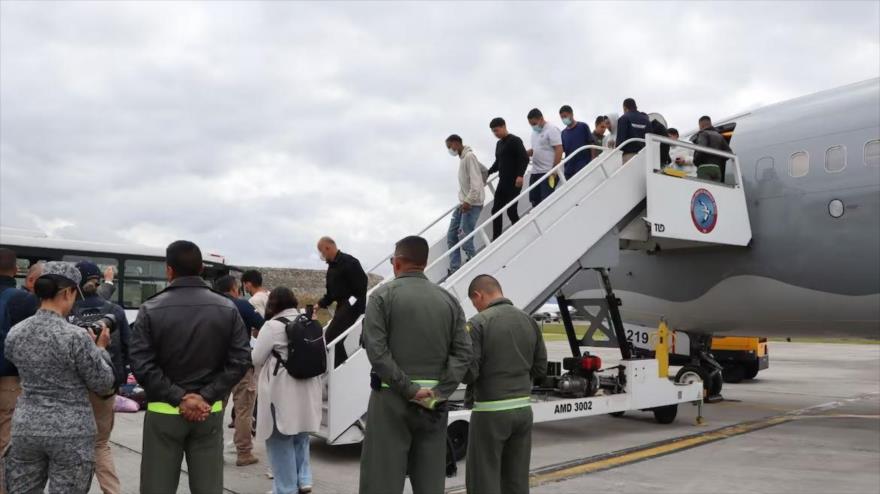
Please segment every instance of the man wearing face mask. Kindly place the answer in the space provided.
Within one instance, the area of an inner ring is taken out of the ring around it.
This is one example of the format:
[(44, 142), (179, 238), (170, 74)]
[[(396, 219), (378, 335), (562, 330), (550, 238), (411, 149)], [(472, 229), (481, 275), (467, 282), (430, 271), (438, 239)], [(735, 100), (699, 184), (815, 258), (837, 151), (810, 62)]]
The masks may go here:
[[(490, 121), (490, 128), (494, 136), (498, 139), (495, 154), (495, 161), (488, 171), (488, 175), (495, 173), (499, 174), (494, 197), (492, 211), (493, 215), (518, 196), (521, 192), (524, 175), (529, 162), (529, 156), (521, 139), (507, 130), (506, 123), (503, 118), (497, 117)], [(498, 216), (493, 221), (493, 240), (498, 238), (503, 232), (503, 216)], [(519, 221), (518, 204), (514, 203), (507, 208), (507, 212), (511, 225)]]
[[(458, 198), (460, 206), (453, 212), (447, 234), (447, 245), (451, 250), (463, 238), (469, 235), (476, 227), (482, 210), (484, 199), (484, 187), (488, 172), (479, 161), (469, 146), (464, 146), (460, 136), (452, 134), (445, 141), (449, 154), (459, 158), (458, 178), (459, 188)], [(477, 254), (473, 237), (464, 242), (461, 248), (456, 248), (449, 257), (449, 274), (453, 273), (460, 268), (462, 263), (461, 250), (464, 250), (468, 261)]]
[[(328, 265), (326, 276), (326, 293), (317, 303), (318, 307), (326, 309), (335, 302), (336, 306), (332, 319), (327, 327), (325, 334), (326, 344), (330, 343), (353, 325), (364, 311), (366, 306), (366, 295), (368, 283), (368, 277), (357, 258), (339, 250), (336, 243), (332, 238), (325, 236), (319, 240), (317, 247), (321, 257)], [(341, 365), (347, 358), (347, 353), (344, 347), (345, 338), (335, 347), (335, 367)]]
[(581, 151), (572, 157), (573, 153), (578, 149), (584, 146), (594, 144), (593, 135), (589, 127), (586, 123), (577, 121), (574, 119), (572, 107), (568, 105), (565, 105), (560, 108), (559, 112), (562, 123), (566, 126), (561, 133), (561, 137), (563, 149), (565, 156), (568, 160), (564, 167), (564, 173), (567, 180), (585, 167), (592, 159), (592, 150)]
[[(532, 148), (527, 152), (532, 158), (532, 168), (529, 180), (530, 185), (540, 180), (562, 161), (563, 151), (560, 129), (546, 122), (541, 111), (535, 107), (527, 115), (527, 119), (533, 131), (531, 137)], [(539, 204), (555, 190), (557, 180), (555, 174), (530, 191), (528, 196), (533, 207)]]

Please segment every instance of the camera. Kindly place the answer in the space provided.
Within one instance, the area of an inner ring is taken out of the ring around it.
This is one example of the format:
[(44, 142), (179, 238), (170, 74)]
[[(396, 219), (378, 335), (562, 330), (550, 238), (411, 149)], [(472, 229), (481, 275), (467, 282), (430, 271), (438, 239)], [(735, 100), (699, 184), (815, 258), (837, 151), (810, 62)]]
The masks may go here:
[(117, 323), (115, 316), (111, 314), (97, 314), (91, 315), (80, 316), (72, 323), (82, 328), (92, 330), (96, 337), (98, 337), (105, 326), (111, 334), (114, 330), (115, 331)]

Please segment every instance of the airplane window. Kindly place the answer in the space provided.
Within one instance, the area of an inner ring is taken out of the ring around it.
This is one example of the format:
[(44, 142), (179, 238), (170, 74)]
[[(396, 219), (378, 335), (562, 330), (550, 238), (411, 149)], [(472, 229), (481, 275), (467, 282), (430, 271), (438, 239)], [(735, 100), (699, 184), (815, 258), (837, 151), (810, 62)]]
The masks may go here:
[(837, 145), (839, 146), (834, 146), (827, 149), (825, 155), (825, 168), (827, 172), (833, 173), (842, 171), (846, 166), (846, 150), (845, 146)]
[(864, 161), (867, 166), (880, 166), (880, 140), (875, 139), (866, 143), (864, 150)]
[(767, 156), (759, 159), (756, 164), (756, 179), (760, 181), (760, 180), (771, 179), (774, 166), (774, 158)]
[(789, 173), (792, 178), (799, 178), (805, 176), (809, 173), (809, 169), (810, 165), (809, 160), (809, 155), (805, 150), (792, 154), (790, 160)]

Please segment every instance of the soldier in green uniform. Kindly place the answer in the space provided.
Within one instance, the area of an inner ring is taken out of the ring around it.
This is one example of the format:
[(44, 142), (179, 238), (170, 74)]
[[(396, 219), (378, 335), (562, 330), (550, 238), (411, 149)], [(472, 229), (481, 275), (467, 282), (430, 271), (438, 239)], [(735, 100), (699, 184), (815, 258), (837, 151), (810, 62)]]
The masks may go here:
[(529, 397), (534, 380), (545, 377), (547, 372), (547, 352), (540, 329), (530, 316), (516, 307), (504, 296), (499, 282), (492, 276), (480, 275), (471, 282), (467, 294), (479, 313), (470, 320), (468, 327), (471, 336), (474, 356), (465, 381), (473, 393), (474, 401), (470, 422), (466, 468), (466, 485), (468, 493), (481, 494), (516, 494), (529, 492), (529, 470), (531, 447), (532, 413)]
[(467, 371), (471, 358), (471, 342), (465, 330), (466, 323), (461, 306), (453, 296), (427, 279), (423, 272), (427, 263), (429, 247), (424, 238), (411, 236), (397, 242), (392, 261), (395, 279), (376, 289), (369, 299), (363, 324), (363, 342), (373, 369), (371, 394), (368, 407), (365, 438), (361, 449), (360, 494), (393, 494), (402, 492), (408, 473), (414, 494), (440, 494), (445, 486), (445, 470), (447, 414), (443, 403), (458, 386)]

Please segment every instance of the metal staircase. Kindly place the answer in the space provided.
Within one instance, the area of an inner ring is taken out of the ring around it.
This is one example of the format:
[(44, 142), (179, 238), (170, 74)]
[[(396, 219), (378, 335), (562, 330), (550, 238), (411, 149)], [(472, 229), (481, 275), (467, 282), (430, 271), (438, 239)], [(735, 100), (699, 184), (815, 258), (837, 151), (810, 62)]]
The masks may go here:
[[(524, 310), (532, 312), (582, 269), (615, 264), (622, 230), (647, 243), (651, 240), (696, 244), (748, 245), (751, 234), (739, 163), (735, 156), (650, 134), (645, 140), (631, 139), (612, 150), (587, 145), (571, 155), (597, 148), (604, 150), (586, 168), (567, 181), (562, 176), (563, 166), (570, 156), (551, 171), (558, 173), (559, 181), (554, 192), (538, 206), (531, 208), (527, 201), (529, 190), (540, 185), (540, 181), (530, 185), (513, 202), (520, 204), (521, 220), (508, 228), (498, 239), (490, 243), (492, 219), (506, 214), (505, 208), (490, 215), (492, 203), (487, 201), (476, 230), (452, 248), (457, 249), (470, 238), (475, 238), (478, 254), (447, 278), (448, 257), (453, 250), (447, 248), (445, 235), (433, 244), (426, 275), (452, 293), (461, 303), (468, 318), (476, 312), (467, 298), (467, 285), (478, 274), (491, 274), (501, 282), (507, 297)], [(359, 442), (362, 438), (369, 394), (369, 364), (365, 351), (358, 346), (362, 324), (358, 322), (328, 345), (330, 362), (334, 361), (335, 344), (347, 336), (348, 360), (341, 366), (328, 372), (324, 422), (319, 435), (332, 445)], [(666, 174), (660, 167), (659, 146), (661, 142), (724, 156), (733, 164), (735, 184), (731, 185)], [(621, 146), (638, 141), (647, 145), (626, 163), (622, 161)], [(454, 208), (424, 228), (421, 235), (444, 223)], [(388, 265), (386, 257), (374, 269)], [(647, 218), (640, 217), (647, 203)]]

